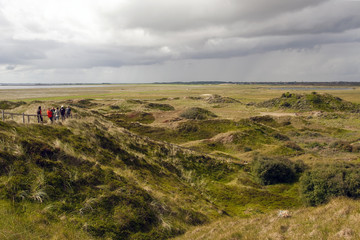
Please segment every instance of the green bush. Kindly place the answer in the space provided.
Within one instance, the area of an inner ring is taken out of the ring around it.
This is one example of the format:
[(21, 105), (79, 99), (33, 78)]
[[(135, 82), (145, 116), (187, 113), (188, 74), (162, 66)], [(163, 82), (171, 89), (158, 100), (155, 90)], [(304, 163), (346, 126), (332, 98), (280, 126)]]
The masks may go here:
[(360, 197), (360, 165), (355, 165), (344, 164), (340, 165), (330, 165), (318, 166), (311, 170), (305, 173), (300, 179), (300, 189), (303, 200), (309, 205), (315, 206), (320, 204), (325, 203), (333, 197), (344, 196), (355, 198)]
[(253, 161), (251, 167), (252, 172), (259, 180), (262, 184), (267, 185), (275, 184), (280, 183), (290, 183), (296, 180), (298, 175), (305, 170), (305, 165), (301, 162), (294, 163), (287, 159), (283, 158), (278, 158), (276, 159), (272, 158), (256, 157)]

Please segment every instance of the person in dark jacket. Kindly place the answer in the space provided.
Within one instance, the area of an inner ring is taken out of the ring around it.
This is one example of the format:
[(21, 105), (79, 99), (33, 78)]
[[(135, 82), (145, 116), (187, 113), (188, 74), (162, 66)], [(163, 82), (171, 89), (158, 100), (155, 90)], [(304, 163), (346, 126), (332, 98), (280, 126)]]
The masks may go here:
[(38, 123), (43, 123), (42, 113), (41, 108), (41, 106), (39, 106), (37, 111), (37, 115)]
[(64, 121), (65, 119), (65, 109), (63, 105), (62, 105), (60, 109), (61, 120)]
[(72, 117), (71, 116), (71, 109), (69, 105), (65, 110), (65, 114), (66, 118)]

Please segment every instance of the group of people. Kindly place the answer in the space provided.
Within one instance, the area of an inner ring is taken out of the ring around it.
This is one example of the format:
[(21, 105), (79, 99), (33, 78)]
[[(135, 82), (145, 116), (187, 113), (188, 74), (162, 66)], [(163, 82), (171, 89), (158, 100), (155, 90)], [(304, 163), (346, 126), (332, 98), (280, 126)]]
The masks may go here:
[[(58, 106), (55, 110), (54, 106), (53, 108), (48, 108), (47, 111), (47, 115), (49, 119), (51, 122), (52, 123), (55, 121), (59, 121), (60, 119), (63, 121), (67, 118), (71, 117), (72, 115), (70, 106), (66, 107), (66, 109), (63, 105), (59, 108)], [(37, 111), (37, 115), (38, 123), (43, 123), (42, 111), (41, 106), (39, 106)]]

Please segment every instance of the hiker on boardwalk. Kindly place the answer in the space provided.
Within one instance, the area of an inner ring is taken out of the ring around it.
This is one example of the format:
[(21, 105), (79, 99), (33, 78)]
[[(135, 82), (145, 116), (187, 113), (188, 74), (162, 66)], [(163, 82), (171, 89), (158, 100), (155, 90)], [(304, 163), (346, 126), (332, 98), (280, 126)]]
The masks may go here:
[(43, 123), (42, 113), (41, 108), (41, 106), (39, 106), (37, 111), (37, 115), (38, 123)]
[(47, 113), (48, 118), (50, 119), (51, 123), (53, 123), (53, 112), (49, 109), (51, 108), (48, 108)]
[(60, 109), (61, 119), (63, 122), (65, 119), (65, 109), (63, 105), (62, 105)]
[(54, 114), (55, 118), (54, 116), (55, 121), (58, 121), (59, 120), (60, 112), (59, 108), (57, 107), (55, 111), (55, 116)]
[(71, 115), (71, 109), (69, 105), (65, 110), (65, 114), (66, 118), (69, 118)]

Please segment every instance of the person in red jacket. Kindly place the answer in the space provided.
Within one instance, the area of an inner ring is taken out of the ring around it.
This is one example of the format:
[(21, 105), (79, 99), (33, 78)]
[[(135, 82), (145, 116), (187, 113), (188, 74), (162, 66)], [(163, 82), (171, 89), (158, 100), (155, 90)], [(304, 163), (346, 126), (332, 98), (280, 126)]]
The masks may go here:
[(51, 108), (48, 108), (47, 113), (49, 120), (50, 118), (51, 123), (53, 123), (53, 112), (49, 109)]

